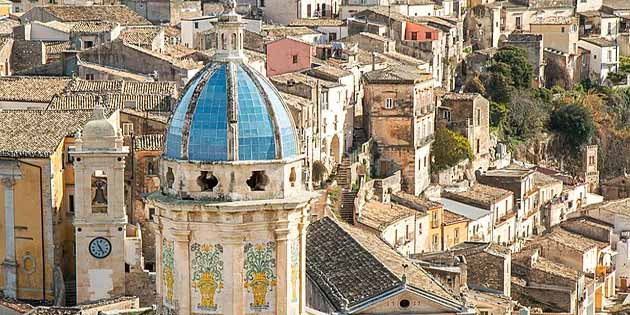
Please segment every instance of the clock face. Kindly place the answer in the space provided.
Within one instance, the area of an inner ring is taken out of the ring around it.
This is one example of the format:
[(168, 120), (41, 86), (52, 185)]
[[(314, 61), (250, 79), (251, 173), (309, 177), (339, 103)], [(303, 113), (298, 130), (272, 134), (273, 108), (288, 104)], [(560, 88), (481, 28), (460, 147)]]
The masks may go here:
[(89, 245), (89, 251), (92, 256), (96, 258), (101, 259), (107, 257), (111, 252), (111, 244), (109, 240), (105, 238), (101, 237), (97, 237), (92, 240)]

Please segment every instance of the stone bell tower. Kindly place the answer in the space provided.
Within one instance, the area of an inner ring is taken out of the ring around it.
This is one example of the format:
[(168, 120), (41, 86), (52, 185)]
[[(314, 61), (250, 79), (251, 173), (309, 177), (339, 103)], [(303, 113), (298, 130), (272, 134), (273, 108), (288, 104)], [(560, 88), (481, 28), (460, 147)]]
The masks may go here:
[(127, 220), (124, 203), (124, 176), (125, 158), (129, 151), (123, 144), (123, 138), (118, 127), (105, 118), (102, 106), (97, 105), (91, 119), (85, 126), (76, 140), (76, 147), (72, 154), (74, 158), (75, 184), (75, 207), (76, 211), (74, 220), (76, 244), (76, 281), (77, 303), (125, 295), (125, 270), (124, 243)]
[(599, 190), (599, 182), (598, 157), (598, 145), (588, 145), (584, 148), (583, 155), (583, 162), (582, 160), (583, 168), (583, 175), (586, 182), (588, 186), (588, 191), (596, 194)]

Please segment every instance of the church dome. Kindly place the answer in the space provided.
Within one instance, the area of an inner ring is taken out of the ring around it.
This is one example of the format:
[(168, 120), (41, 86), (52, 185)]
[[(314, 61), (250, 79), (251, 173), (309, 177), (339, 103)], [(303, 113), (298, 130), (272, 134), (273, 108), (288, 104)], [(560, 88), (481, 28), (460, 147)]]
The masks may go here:
[(214, 62), (207, 66), (190, 81), (184, 90), (174, 113), (169, 122), (164, 153), (167, 159), (213, 162), (229, 161), (276, 160), (290, 158), (297, 155), (297, 136), (289, 110), (276, 88), (261, 74), (239, 60), (215, 58)]

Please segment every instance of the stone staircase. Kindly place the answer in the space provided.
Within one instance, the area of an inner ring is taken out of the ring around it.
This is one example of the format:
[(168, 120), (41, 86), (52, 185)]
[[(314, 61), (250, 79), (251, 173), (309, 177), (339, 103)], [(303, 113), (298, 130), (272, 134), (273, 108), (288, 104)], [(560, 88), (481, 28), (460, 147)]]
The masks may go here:
[(357, 192), (343, 189), (341, 197), (341, 203), (339, 212), (342, 220), (350, 224), (354, 224), (354, 201), (357, 195)]
[(335, 178), (339, 186), (344, 189), (351, 189), (351, 162), (348, 156), (344, 156), (341, 162), (338, 166), (336, 176)]

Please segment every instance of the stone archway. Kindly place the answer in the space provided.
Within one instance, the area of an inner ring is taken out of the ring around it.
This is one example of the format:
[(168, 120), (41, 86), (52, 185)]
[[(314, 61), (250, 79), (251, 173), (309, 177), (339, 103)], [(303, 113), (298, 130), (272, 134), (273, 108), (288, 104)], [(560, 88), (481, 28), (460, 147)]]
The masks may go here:
[(341, 158), (340, 155), (340, 141), (338, 135), (335, 134), (332, 139), (330, 145), (330, 152), (332, 159), (335, 163), (339, 163)]

